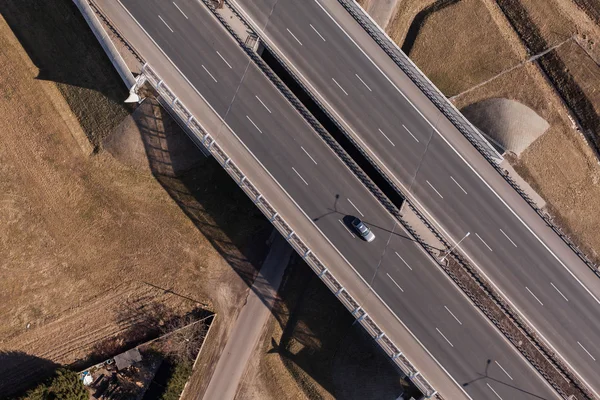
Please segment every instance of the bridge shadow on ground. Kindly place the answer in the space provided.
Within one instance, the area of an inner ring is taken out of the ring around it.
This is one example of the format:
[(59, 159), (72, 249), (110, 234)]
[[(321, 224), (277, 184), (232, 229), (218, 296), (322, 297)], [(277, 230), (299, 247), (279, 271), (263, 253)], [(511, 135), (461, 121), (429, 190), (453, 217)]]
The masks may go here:
[[(138, 124), (150, 170), (155, 178), (249, 288), (251, 287), (268, 249), (265, 243), (273, 228), (253, 203), (213, 158), (205, 158), (167, 112), (153, 100), (147, 98), (142, 111), (144, 116)], [(338, 366), (348, 364), (347, 358), (351, 358), (353, 367), (349, 369), (355, 375), (368, 373), (371, 380), (396, 397), (400, 394), (403, 385), (398, 372), (360, 326), (353, 326), (354, 319), (315, 274), (294, 254), (293, 261), (287, 271), (284, 286), (297, 295), (280, 294), (273, 311), (275, 323), (284, 333), (283, 339), (275, 341), (270, 353), (277, 353), (293, 376), (303, 375), (296, 380), (308, 394), (313, 386), (320, 386), (331, 394), (346, 393), (342, 398), (364, 400), (362, 379), (349, 379), (349, 375), (336, 373)], [(299, 343), (306, 349), (298, 353), (290, 349), (290, 342)], [(302, 310), (301, 316), (287, 311), (298, 309)], [(268, 300), (263, 293), (256, 293), (264, 301)], [(314, 308), (316, 300), (322, 307)], [(368, 365), (376, 366), (371, 373)], [(352, 348), (352, 354), (348, 353), (347, 347)]]
[(202, 153), (161, 106), (153, 100), (147, 99), (144, 105), (136, 110), (136, 113), (143, 111), (144, 115), (138, 119), (138, 125), (151, 172), (159, 183), (204, 236), (247, 285), (251, 286), (266, 254), (267, 248), (265, 243), (272, 229), (270, 224), (239, 187), (212, 157), (207, 158)]
[(32, 61), (39, 70), (38, 79), (51, 81), (89, 89), (101, 93), (116, 103), (122, 103), (126, 91), (118, 74), (107, 57), (73, 1), (67, 0), (44, 1), (30, 0), (6, 0), (0, 2), (0, 13), (5, 19)]
[(338, 399), (368, 399), (397, 398), (402, 393), (409, 394), (419, 399), (419, 393), (399, 372), (382, 350), (375, 343), (325, 285), (299, 257), (295, 256), (291, 267), (287, 271), (280, 292), (280, 298), (272, 311), (276, 321), (270, 330), (264, 350), (266, 354), (261, 361), (260, 373), (264, 374), (263, 380), (277, 382), (284, 376), (280, 388), (275, 383), (272, 390), (284, 390), (285, 379), (294, 379), (301, 391), (309, 398), (319, 398), (326, 392)]
[(128, 91), (99, 43), (76, 6), (71, 0), (40, 1), (36, 0), (0, 0), (0, 14), (5, 20), (32, 62), (39, 70), (36, 79), (54, 82), (91, 142), (95, 147), (131, 112), (132, 106), (122, 103), (128, 95)]

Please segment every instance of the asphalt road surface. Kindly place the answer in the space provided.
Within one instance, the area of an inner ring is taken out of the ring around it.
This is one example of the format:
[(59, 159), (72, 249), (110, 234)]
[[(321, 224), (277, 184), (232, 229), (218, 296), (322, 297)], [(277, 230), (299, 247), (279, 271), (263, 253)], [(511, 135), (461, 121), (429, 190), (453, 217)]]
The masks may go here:
[(269, 40), (329, 107), (346, 128), (410, 196), (412, 201), (428, 213), (431, 221), (456, 243), (470, 231), (470, 236), (460, 244), (461, 250), (497, 287), (596, 392), (600, 392), (600, 323), (599, 280), (505, 181), (424, 96), (336, 0), (234, 0)]
[(203, 399), (210, 400), (216, 399), (223, 400), (234, 400), (244, 372), (260, 338), (273, 306), (276, 295), (293, 250), (283, 237), (275, 230), (271, 248), (251, 289), (245, 304), (241, 310), (221, 355), (218, 361)]
[[(229, 126), (318, 227), (439, 362), (473, 399), (546, 399), (557, 398), (556, 394), (508, 342), (453, 284), (450, 280), (407, 234), (329, 148), (260, 71), (201, 3), (189, 0), (176, 2), (124, 0), (123, 5)], [(377, 237), (373, 243), (364, 243), (343, 221), (349, 215), (361, 217), (373, 230)]]

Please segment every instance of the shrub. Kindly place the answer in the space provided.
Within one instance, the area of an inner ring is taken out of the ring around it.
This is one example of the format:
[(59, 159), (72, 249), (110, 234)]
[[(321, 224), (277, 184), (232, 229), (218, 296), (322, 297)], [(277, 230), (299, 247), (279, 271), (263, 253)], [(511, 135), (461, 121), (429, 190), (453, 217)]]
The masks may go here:
[(52, 378), (46, 383), (41, 384), (27, 393), (23, 400), (89, 400), (89, 393), (83, 385), (77, 372), (62, 368), (57, 370), (53, 378)]
[(185, 385), (191, 374), (192, 370), (192, 362), (176, 362), (173, 368), (173, 371), (162, 396), (161, 400), (178, 400), (180, 397)]

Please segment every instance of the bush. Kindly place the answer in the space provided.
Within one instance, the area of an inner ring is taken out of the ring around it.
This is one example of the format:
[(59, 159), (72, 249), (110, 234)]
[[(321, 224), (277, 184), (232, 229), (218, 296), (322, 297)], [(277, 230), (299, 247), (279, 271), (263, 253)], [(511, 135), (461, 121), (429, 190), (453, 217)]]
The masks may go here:
[(185, 385), (191, 374), (192, 370), (192, 362), (176, 362), (173, 368), (172, 374), (168, 382), (164, 392), (160, 400), (178, 400), (180, 397)]
[(29, 391), (23, 400), (89, 400), (89, 394), (80, 379), (78, 373), (67, 369), (62, 368), (57, 370), (54, 376), (49, 382), (38, 385), (37, 387)]

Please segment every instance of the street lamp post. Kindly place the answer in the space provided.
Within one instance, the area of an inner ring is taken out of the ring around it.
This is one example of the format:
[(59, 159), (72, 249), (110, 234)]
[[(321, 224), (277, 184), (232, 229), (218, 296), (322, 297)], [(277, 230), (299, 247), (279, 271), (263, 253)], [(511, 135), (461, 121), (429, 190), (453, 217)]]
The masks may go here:
[(457, 247), (458, 247), (461, 242), (467, 238), (470, 234), (470, 232), (467, 232), (465, 236), (461, 239), (452, 247), (448, 250), (440, 260), (440, 262), (443, 262), (448, 255)]

